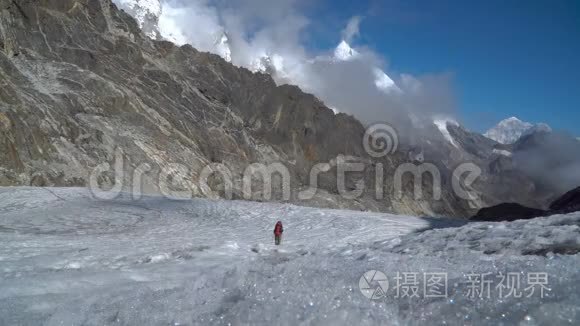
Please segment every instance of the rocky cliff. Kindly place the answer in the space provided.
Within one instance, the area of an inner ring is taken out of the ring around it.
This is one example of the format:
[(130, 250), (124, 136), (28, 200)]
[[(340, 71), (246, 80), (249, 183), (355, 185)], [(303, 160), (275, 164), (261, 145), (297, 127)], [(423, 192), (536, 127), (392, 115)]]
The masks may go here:
[[(403, 194), (396, 194), (393, 188), (395, 171), (400, 164), (414, 162), (415, 158), (408, 156), (417, 148), (402, 144), (396, 153), (376, 159), (368, 155), (363, 146), (364, 126), (352, 116), (334, 113), (316, 98), (294, 86), (276, 85), (270, 76), (235, 67), (218, 56), (199, 52), (190, 46), (178, 47), (169, 42), (153, 40), (144, 33), (134, 19), (107, 0), (0, 0), (0, 185), (67, 186), (87, 186), (93, 176), (102, 189), (121, 184), (124, 190), (152, 193), (161, 192), (159, 179), (170, 180), (168, 187), (174, 191), (188, 189), (196, 196), (244, 198), (243, 174), (252, 163), (273, 164), (280, 163), (288, 172), (290, 196), (286, 199), (281, 178), (274, 178), (274, 195), (269, 200), (287, 200), (302, 205), (382, 211), (419, 215), (469, 216), (479, 208), (500, 203), (501, 194), (508, 193), (513, 184), (528, 184), (524, 176), (517, 174), (504, 186), (498, 176), (508, 177), (510, 169), (495, 161), (502, 157), (492, 151), (496, 143), (457, 127), (446, 126), (457, 142), (452, 144), (444, 139), (420, 141), (421, 153), (440, 170), (443, 179), (441, 200), (434, 200), (431, 191), (434, 179), (424, 178), (421, 185), (426, 189), (424, 198), (414, 198), (412, 178), (403, 178)], [(483, 166), (483, 177), (470, 190), (474, 197), (467, 200), (459, 199), (452, 189), (452, 172), (461, 162), (473, 161)], [(348, 174), (343, 186), (337, 181), (338, 168), (342, 162), (353, 160), (365, 165), (364, 171)], [(312, 184), (313, 167), (318, 176), (318, 191), (307, 198), (298, 195)], [(520, 202), (530, 198), (534, 186), (525, 186), (513, 199)], [(252, 189), (252, 200), (264, 200), (264, 188), (257, 183)], [(232, 192), (229, 197), (230, 186), (219, 174), (229, 170)], [(362, 187), (364, 181), (364, 192), (353, 197), (345, 193)]]

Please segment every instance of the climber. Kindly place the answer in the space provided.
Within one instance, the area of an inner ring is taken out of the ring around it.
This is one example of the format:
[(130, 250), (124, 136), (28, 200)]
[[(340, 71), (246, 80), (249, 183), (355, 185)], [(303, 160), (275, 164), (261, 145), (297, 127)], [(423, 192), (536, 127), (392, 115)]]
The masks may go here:
[(283, 226), (281, 221), (278, 221), (275, 226), (274, 231), (275, 245), (280, 245), (283, 232)]

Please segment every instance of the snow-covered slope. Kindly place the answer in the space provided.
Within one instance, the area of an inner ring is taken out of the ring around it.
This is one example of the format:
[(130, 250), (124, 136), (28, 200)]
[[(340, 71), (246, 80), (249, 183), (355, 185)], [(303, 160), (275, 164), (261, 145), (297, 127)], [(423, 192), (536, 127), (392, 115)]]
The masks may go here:
[(551, 127), (548, 125), (544, 123), (541, 123), (537, 124), (532, 127), (524, 132), (521, 137), (523, 137), (536, 133), (550, 133), (553, 131)]
[(539, 124), (535, 125), (531, 123), (524, 122), (515, 117), (511, 117), (502, 121), (497, 125), (488, 131), (483, 135), (498, 142), (504, 144), (512, 144), (516, 142), (521, 137), (530, 132), (539, 131), (551, 131), (550, 127), (545, 124)]
[(437, 127), (445, 139), (455, 147), (459, 148), (458, 144), (457, 143), (451, 134), (448, 129), (448, 124), (455, 125), (453, 126), (457, 126), (459, 125), (455, 120), (446, 118), (438, 118), (434, 120), (435, 127), (436, 126)]
[[(176, 201), (153, 197), (132, 201), (129, 196), (106, 202), (93, 200), (85, 189), (0, 188), (0, 325), (46, 324), (89, 325), (120, 324), (147, 325), (233, 324), (322, 325), (371, 325), (472, 324), (484, 325), (513, 324), (577, 324), (580, 320), (580, 279), (578, 247), (580, 214), (511, 223), (475, 223), (456, 228), (413, 233), (425, 228), (460, 226), (459, 222), (359, 212), (311, 209), (288, 205), (200, 200)], [(539, 296), (498, 299), (469, 298), (465, 277), (471, 273), (499, 273), (545, 272), (550, 275), (549, 291), (543, 299)], [(441, 298), (396, 298), (395, 289), (395, 273), (448, 273), (448, 296)], [(367, 299), (359, 289), (361, 276), (369, 270), (383, 271), (391, 281), (386, 298), (374, 301)], [(286, 223), (282, 247), (272, 247), (272, 228), (278, 218)], [(550, 249), (567, 255), (549, 254)]]

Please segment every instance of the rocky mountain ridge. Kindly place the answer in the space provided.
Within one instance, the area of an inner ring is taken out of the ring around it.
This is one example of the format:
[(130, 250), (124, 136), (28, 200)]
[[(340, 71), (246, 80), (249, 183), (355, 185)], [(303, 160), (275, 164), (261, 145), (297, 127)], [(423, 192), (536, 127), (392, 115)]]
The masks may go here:
[[(153, 40), (143, 34), (133, 18), (119, 10), (110, 0), (88, 1), (29, 1), (18, 3), (2, 0), (0, 75), (3, 86), (0, 95), (1, 138), (0, 185), (85, 186), (89, 184), (91, 172), (104, 163), (114, 166), (117, 149), (123, 150), (123, 174), (119, 180), (111, 169), (97, 177), (103, 189), (121, 183), (129, 190), (134, 188), (132, 177), (136, 169), (145, 163), (152, 167), (137, 187), (144, 192), (159, 192), (159, 172), (170, 170), (178, 163), (189, 171), (171, 171), (182, 179), (179, 188), (195, 189), (194, 196), (225, 196), (226, 184), (217, 177), (208, 181), (215, 191), (199, 188), (200, 173), (207, 167), (214, 173), (220, 164), (228, 168), (237, 182), (233, 185), (233, 198), (243, 198), (241, 180), (245, 169), (253, 163), (271, 164), (281, 162), (288, 168), (293, 202), (308, 205), (414, 213), (433, 212), (427, 203), (416, 204), (409, 198), (391, 201), (393, 189), (386, 189), (385, 200), (377, 201), (371, 193), (355, 199), (346, 199), (337, 190), (336, 171), (337, 158), (353, 156), (371, 162), (362, 145), (365, 128), (355, 118), (342, 114), (336, 115), (316, 98), (293, 86), (277, 86), (270, 76), (235, 67), (216, 55), (198, 52), (190, 46), (178, 47), (169, 42)], [(319, 191), (305, 203), (295, 193), (308, 188), (312, 167), (319, 163), (330, 163), (331, 172), (319, 178)], [(345, 188), (352, 190), (358, 179), (364, 178), (369, 186), (374, 180), (374, 168), (371, 164), (367, 171), (347, 178)], [(382, 162), (391, 170), (406, 155), (394, 154)], [(449, 196), (440, 211), (449, 213), (455, 209)], [(252, 197), (259, 200), (262, 190), (257, 186)], [(277, 192), (272, 200), (282, 200)]]
[(489, 221), (496, 222), (532, 219), (537, 217), (550, 216), (560, 214), (567, 214), (580, 211), (580, 188), (576, 188), (568, 192), (556, 200), (545, 210), (530, 208), (514, 203), (506, 203), (491, 207), (485, 208), (479, 211), (472, 219), (478, 221)]
[[(163, 173), (172, 181), (169, 189), (192, 191), (193, 195), (213, 198), (224, 197), (244, 198), (243, 175), (250, 165), (259, 163), (267, 165), (281, 163), (287, 170), (291, 195), (288, 201), (302, 205), (392, 212), (414, 215), (470, 216), (480, 208), (502, 203), (506, 198), (527, 205), (537, 203), (538, 194), (532, 179), (512, 168), (512, 162), (498, 151), (500, 144), (448, 122), (425, 126), (411, 143), (401, 143), (396, 152), (376, 160), (362, 146), (366, 127), (350, 115), (336, 114), (318, 99), (294, 86), (276, 85), (271, 76), (236, 67), (216, 55), (200, 52), (188, 45), (179, 47), (169, 42), (153, 40), (142, 32), (138, 23), (109, 0), (15, 1), (0, 0), (2, 7), (0, 50), (0, 134), (0, 185), (67, 186), (88, 186), (95, 171), (100, 171), (95, 180), (104, 190), (122, 184), (125, 190), (158, 194)], [(413, 175), (403, 178), (403, 191), (399, 194), (394, 189), (396, 170), (405, 163), (432, 163), (441, 175), (441, 199), (434, 200), (433, 191), (437, 181), (427, 176), (420, 181), (424, 196), (415, 198)], [(466, 190), (468, 199), (459, 198), (453, 188), (456, 167), (470, 161), (481, 168), (481, 177)], [(251, 200), (285, 200), (281, 180), (275, 177), (273, 198), (263, 198), (268, 191), (259, 185), (252, 190)], [(364, 171), (349, 173), (343, 185), (338, 182), (338, 165), (350, 160), (364, 164)], [(308, 199), (298, 196), (312, 184), (312, 171), (318, 172), (318, 190)], [(234, 180), (231, 185), (218, 176), (226, 168)], [(200, 182), (206, 173), (211, 174), (206, 188)], [(364, 183), (363, 192), (353, 197), (349, 195)], [(116, 175), (119, 160), (122, 174)], [(440, 135), (426, 139), (423, 134)]]

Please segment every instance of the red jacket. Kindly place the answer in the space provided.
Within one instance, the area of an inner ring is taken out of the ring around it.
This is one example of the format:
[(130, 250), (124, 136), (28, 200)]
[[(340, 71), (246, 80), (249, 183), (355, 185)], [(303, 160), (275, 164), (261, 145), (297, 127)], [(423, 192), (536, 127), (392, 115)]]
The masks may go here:
[(278, 236), (282, 235), (283, 231), (283, 226), (281, 222), (279, 220), (276, 225), (274, 230), (274, 234), (277, 236)]

